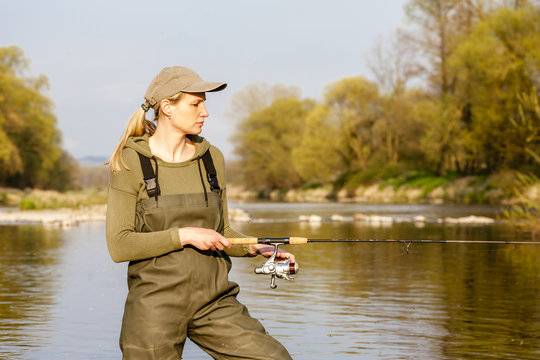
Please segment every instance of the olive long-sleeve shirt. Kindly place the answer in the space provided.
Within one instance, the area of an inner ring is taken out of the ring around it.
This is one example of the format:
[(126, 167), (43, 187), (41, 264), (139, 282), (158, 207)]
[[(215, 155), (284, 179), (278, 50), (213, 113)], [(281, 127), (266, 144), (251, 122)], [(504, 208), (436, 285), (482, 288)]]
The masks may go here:
[[(116, 262), (131, 261), (145, 259), (162, 255), (182, 248), (178, 227), (153, 232), (137, 232), (135, 225), (136, 203), (148, 197), (139, 158), (137, 152), (148, 157), (152, 156), (148, 143), (149, 135), (142, 136), (129, 138), (123, 153), (123, 161), (125, 165), (120, 171), (111, 173), (109, 187), (106, 223), (106, 231), (107, 245), (112, 259)], [(190, 160), (177, 163), (169, 163), (157, 158), (159, 184), (162, 195), (200, 193), (204, 185), (201, 180), (197, 158), (209, 150), (212, 156), (217, 173), (219, 184), (223, 190), (221, 196), (223, 206), (224, 232), (224, 237), (244, 237), (246, 236), (233, 230), (230, 226), (228, 218), (223, 155), (218, 149), (208, 143), (204, 138), (196, 136), (192, 138), (196, 149), (194, 157)], [(236, 245), (225, 251), (231, 256), (244, 256), (249, 255), (248, 246)]]

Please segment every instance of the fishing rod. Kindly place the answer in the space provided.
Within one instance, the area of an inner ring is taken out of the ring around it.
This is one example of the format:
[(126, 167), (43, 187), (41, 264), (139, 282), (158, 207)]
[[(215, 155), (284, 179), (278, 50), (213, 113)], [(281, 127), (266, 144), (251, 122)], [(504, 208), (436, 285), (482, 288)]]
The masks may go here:
[(290, 281), (294, 280), (293, 275), (298, 274), (298, 263), (291, 263), (289, 259), (282, 261), (275, 261), (278, 251), (278, 246), (286, 244), (297, 245), (311, 243), (334, 243), (338, 242), (351, 243), (403, 243), (407, 245), (407, 254), (409, 249), (410, 244), (415, 243), (431, 244), (438, 243), (456, 243), (479, 244), (523, 245), (540, 245), (540, 241), (517, 241), (495, 240), (457, 240), (451, 239), (447, 240), (423, 239), (311, 239), (303, 237), (284, 237), (272, 238), (268, 237), (264, 238), (250, 237), (244, 238), (227, 238), (232, 245), (264, 244), (274, 246), (274, 252), (262, 266), (254, 268), (255, 274), (271, 275), (271, 280), (270, 287), (273, 289), (277, 287), (276, 282), (276, 278), (281, 278)]

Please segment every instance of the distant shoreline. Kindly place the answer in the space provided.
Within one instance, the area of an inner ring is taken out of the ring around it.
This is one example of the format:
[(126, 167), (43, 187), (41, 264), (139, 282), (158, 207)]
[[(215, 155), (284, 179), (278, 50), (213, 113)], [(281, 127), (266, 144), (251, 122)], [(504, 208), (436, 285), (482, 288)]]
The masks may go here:
[[(0, 225), (22, 225), (26, 224), (45, 225), (52, 225), (64, 227), (70, 227), (87, 222), (101, 222), (105, 221), (106, 215), (106, 205), (95, 205), (78, 209), (63, 208), (40, 210), (14, 210), (0, 211)], [(417, 224), (423, 224), (429, 222), (433, 222), (423, 216), (407, 217), (398, 217), (382, 216), (374, 214), (369, 214), (357, 213), (353, 217), (347, 218), (335, 213), (330, 219), (324, 219), (320, 216), (312, 214), (301, 215), (297, 220), (298, 222), (319, 223), (324, 221), (341, 222), (353, 221), (374, 224), (384, 224), (408, 222)], [(480, 216), (471, 215), (466, 217), (437, 219), (436, 223), (457, 224), (491, 224), (496, 222), (496, 219)], [(229, 208), (229, 219), (233, 222), (244, 222), (261, 221), (261, 219), (253, 219), (250, 214), (240, 208)]]
[[(494, 186), (492, 180), (473, 176), (469, 176), (441, 183), (439, 178), (433, 178), (423, 184), (405, 183), (401, 184), (390, 181), (382, 181), (371, 184), (358, 185), (351, 189), (336, 189), (330, 184), (303, 188), (250, 190), (238, 185), (231, 184), (227, 186), (228, 199), (242, 201), (251, 201), (264, 200), (288, 202), (323, 202), (354, 203), (437, 204), (481, 205), (504, 206), (516, 204), (520, 201), (516, 196), (516, 186), (514, 182), (510, 182), (504, 187)], [(538, 201), (540, 197), (540, 183), (534, 183), (521, 190), (529, 200)]]
[(95, 205), (91, 206), (76, 209), (67, 208), (36, 210), (13, 210), (0, 211), (0, 225), (42, 224), (45, 225), (59, 225), (63, 227), (70, 227), (85, 222), (98, 222), (105, 221), (106, 211), (106, 205)]

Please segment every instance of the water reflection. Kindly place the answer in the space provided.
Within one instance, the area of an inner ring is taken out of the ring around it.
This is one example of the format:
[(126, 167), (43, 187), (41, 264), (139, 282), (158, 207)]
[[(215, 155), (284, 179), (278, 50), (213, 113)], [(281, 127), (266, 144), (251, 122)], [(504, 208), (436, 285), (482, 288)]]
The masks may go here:
[[(301, 269), (294, 283), (278, 281), (278, 289), (269, 289), (269, 278), (253, 274), (253, 268), (263, 263), (261, 258), (235, 258), (231, 278), (241, 284), (240, 299), (271, 333), (289, 349), (295, 359), (487, 359), (539, 359), (540, 352), (540, 246), (519, 246), (484, 244), (415, 244), (381, 243), (323, 243), (288, 246), (297, 256)], [(111, 262), (106, 249), (104, 223), (82, 225), (66, 230), (36, 226), (0, 227), (0, 358), (52, 360), (63, 359), (120, 359), (118, 343), (123, 304), (126, 294), (125, 265)], [(235, 223), (237, 230), (257, 236), (282, 236), (295, 235), (316, 238), (352, 238), (522, 240), (503, 224), (464, 226), (429, 223), (420, 228), (411, 223), (394, 224), (388, 227), (373, 227), (368, 224), (349, 222), (325, 222), (312, 226), (294, 221)], [(326, 218), (335, 213), (350, 214), (358, 209), (347, 205), (340, 212), (336, 204), (302, 205), (300, 209), (279, 204), (256, 204), (245, 208), (258, 218), (295, 219), (301, 213), (315, 213)], [(210, 359), (203, 351), (190, 342), (184, 353), (186, 359)], [(409, 211), (418, 214), (436, 213), (445, 217), (444, 211), (426, 206), (416, 206)], [(376, 212), (409, 214), (406, 210), (393, 206), (378, 206)], [(457, 212), (447, 216), (470, 215)], [(483, 209), (486, 214), (493, 213), (493, 209)]]
[(0, 226), (0, 342), (2, 350), (0, 354), (16, 356), (24, 354), (26, 348), (39, 347), (48, 341), (50, 330), (50, 320), (55, 307), (55, 294), (58, 277), (57, 267), (58, 263), (56, 253), (63, 243), (62, 232), (55, 228), (28, 226)]
[[(265, 292), (251, 284), (244, 274), (241, 278), (245, 299), (253, 312), (266, 313), (270, 307), (282, 315), (265, 321), (275, 330), (298, 359), (319, 358), (348, 358), (483, 359), (488, 357), (511, 359), (537, 359), (540, 355), (540, 246), (526, 246), (459, 244), (413, 244), (408, 248), (403, 244), (366, 244), (332, 243), (288, 247), (297, 254), (301, 269), (295, 284), (280, 282), (278, 292)], [(314, 238), (338, 238), (447, 239), (494, 240), (515, 239), (516, 233), (500, 224), (477, 226), (450, 226), (432, 223), (419, 228), (413, 224), (394, 224), (389, 227), (375, 227), (359, 223), (321, 223), (316, 226), (288, 222), (267, 224), (235, 224), (244, 232), (259, 236), (274, 236), (299, 235)], [(248, 209), (260, 217), (272, 216), (271, 209)], [(247, 274), (249, 268), (258, 264), (257, 260), (246, 260), (251, 264), (239, 270)], [(331, 354), (321, 355), (321, 349), (331, 349)], [(268, 279), (259, 279), (266, 287)]]
[[(265, 319), (265, 323), (277, 332), (299, 359), (316, 358), (321, 348), (332, 349), (333, 359), (341, 352), (372, 358), (453, 359), (457, 358), (478, 359), (489, 357), (511, 359), (535, 359), (540, 355), (539, 288), (540, 265), (528, 261), (533, 257), (538, 259), (538, 252), (534, 255), (522, 248), (514, 249), (504, 245), (483, 249), (470, 245), (434, 244), (410, 249), (409, 254), (398, 244), (321, 244), (306, 246), (296, 252), (303, 267), (294, 284), (280, 282), (278, 293), (262, 289), (268, 286), (267, 279), (259, 279), (262, 283), (255, 287), (244, 274), (241, 280), (244, 285), (243, 296), (257, 315), (272, 312), (274, 316)], [(240, 270), (248, 274), (250, 265)], [(250, 260), (252, 267), (258, 263)]]

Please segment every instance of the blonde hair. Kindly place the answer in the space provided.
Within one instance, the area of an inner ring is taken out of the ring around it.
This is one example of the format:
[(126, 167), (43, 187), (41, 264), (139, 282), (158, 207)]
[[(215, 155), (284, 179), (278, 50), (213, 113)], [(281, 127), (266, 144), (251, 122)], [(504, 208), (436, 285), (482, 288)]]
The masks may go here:
[[(127, 169), (129, 169), (123, 160), (122, 154), (125, 146), (129, 138), (135, 136), (141, 136), (147, 133), (153, 135), (156, 129), (156, 124), (146, 119), (145, 112), (141, 107), (134, 112), (129, 121), (113, 153), (109, 159), (108, 163), (112, 172), (117, 172), (121, 170), (121, 166)], [(158, 119), (160, 115), (161, 103), (163, 100), (153, 106), (154, 114), (154, 121)], [(169, 98), (165, 99), (174, 104), (183, 98), (183, 93), (181, 92)]]

